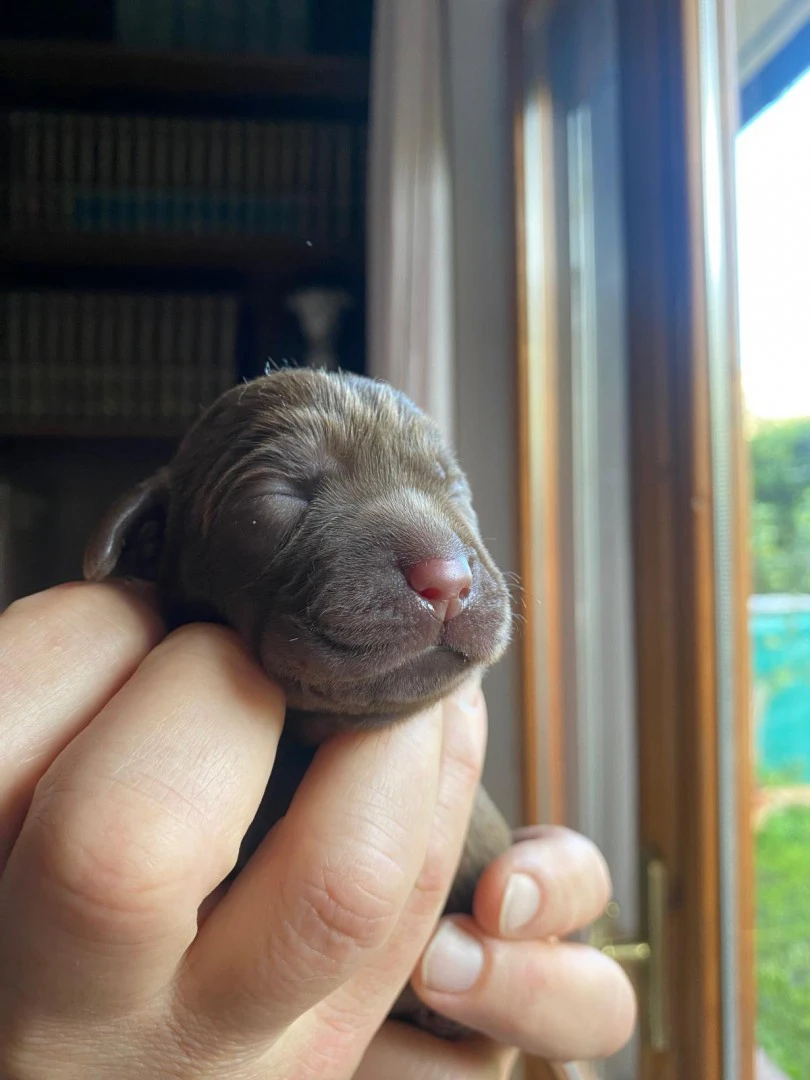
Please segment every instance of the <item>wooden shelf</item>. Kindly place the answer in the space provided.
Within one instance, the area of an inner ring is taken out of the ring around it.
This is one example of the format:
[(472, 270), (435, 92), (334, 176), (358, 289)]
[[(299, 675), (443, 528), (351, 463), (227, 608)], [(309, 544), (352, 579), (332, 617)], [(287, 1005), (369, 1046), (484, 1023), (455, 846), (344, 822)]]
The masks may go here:
[(138, 52), (111, 45), (39, 41), (0, 41), (0, 71), (6, 83), (90, 90), (118, 90), (160, 94), (201, 94), (205, 95), (294, 99), (360, 105), (368, 100), (369, 71), (367, 62), (360, 58), (313, 55), (283, 57), (169, 52)]
[(0, 420), (0, 440), (14, 438), (70, 439), (78, 438), (89, 440), (98, 439), (135, 440), (176, 443), (191, 426), (192, 420), (185, 423), (159, 423), (137, 425), (131, 422), (112, 420), (107, 424), (92, 420), (71, 422), (67, 421)]
[(24, 265), (129, 268), (157, 268), (232, 269), (248, 271), (270, 278), (286, 278), (305, 272), (354, 273), (362, 271), (364, 255), (362, 245), (356, 244), (337, 248), (318, 242), (289, 237), (260, 237), (240, 235), (209, 236), (181, 235), (162, 236), (134, 234), (128, 235), (32, 232), (0, 233), (0, 260)]

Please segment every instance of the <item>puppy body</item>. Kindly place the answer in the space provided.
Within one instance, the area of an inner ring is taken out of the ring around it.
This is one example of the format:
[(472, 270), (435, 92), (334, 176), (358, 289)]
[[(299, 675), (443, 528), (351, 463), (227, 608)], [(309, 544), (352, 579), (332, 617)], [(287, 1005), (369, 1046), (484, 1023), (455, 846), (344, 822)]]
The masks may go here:
[[(244, 842), (237, 871), (288, 805), (318, 743), (336, 732), (398, 722), (445, 697), (473, 673), (494, 664), (507, 648), (512, 624), (508, 589), (482, 541), (467, 481), (434, 424), (405, 397), (381, 382), (303, 369), (279, 371), (227, 392), (192, 427), (169, 465), (112, 506), (86, 549), (85, 577), (94, 581), (121, 574), (155, 580), (169, 625), (201, 620), (226, 623), (241, 635), (269, 676), (284, 688), (288, 705), (284, 737), (263, 804)], [(470, 913), (475, 885), (483, 868), (512, 843), (509, 829), (485, 793), (480, 789), (460, 866), (445, 911)], [(465, 581), (451, 612), (413, 584), (415, 568), (464, 566)], [(430, 1012), (406, 989), (392, 1013), (440, 1034), (456, 1035), (460, 1030)]]

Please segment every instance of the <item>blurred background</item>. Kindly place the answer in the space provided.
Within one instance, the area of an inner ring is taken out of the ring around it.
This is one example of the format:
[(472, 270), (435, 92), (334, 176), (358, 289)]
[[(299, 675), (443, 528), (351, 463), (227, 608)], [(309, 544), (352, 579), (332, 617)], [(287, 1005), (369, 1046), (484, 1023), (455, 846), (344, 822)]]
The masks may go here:
[(0, 221), (0, 515), (6, 524), (0, 532), (0, 604), (79, 573), (88, 526), (112, 495), (153, 470), (200, 409), (237, 381), (262, 373), (266, 364), (303, 363), (321, 347), (324, 317), (327, 348), (346, 370), (363, 370), (365, 188), (371, 0), (335, 5), (326, 0), (240, 0), (216, 5), (197, 0), (107, 0), (69, 3), (38, 1), (4, 4), (0, 20), (0, 152), (3, 164)]
[[(491, 728), (486, 784), (511, 821), (564, 821), (598, 841), (614, 872), (616, 903), (593, 939), (607, 949), (632, 942), (643, 1013), (638, 1042), (618, 1058), (580, 1069), (611, 1080), (807, 1080), (810, 1076), (810, 259), (810, 0), (205, 0), (9, 0), (0, 13), (0, 611), (16, 598), (76, 576), (91, 525), (117, 493), (165, 462), (190, 421), (224, 389), (276, 365), (308, 363), (384, 376), (410, 393), (458, 444), (496, 560), (523, 579), (522, 634), (487, 683)], [(542, 1063), (524, 1062), (528, 1076), (548, 1076)]]
[(810, 304), (810, 203), (810, 151), (803, 136), (810, 124), (810, 5), (738, 1), (738, 35), (740, 43), (740, 129), (736, 137), (736, 179), (740, 352), (751, 485), (750, 530), (752, 576), (748, 618), (751, 639), (753, 760), (755, 791), (752, 826), (755, 833), (758, 1025), (764, 1076), (810, 1077), (810, 905), (805, 887), (810, 878)]

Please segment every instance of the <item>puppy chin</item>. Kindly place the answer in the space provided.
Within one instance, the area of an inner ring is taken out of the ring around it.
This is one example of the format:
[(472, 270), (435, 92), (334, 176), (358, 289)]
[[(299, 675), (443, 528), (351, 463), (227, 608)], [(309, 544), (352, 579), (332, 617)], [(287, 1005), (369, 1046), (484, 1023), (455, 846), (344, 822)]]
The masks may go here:
[(258, 657), (266, 673), (283, 688), (289, 709), (327, 715), (342, 727), (369, 726), (407, 717), (439, 700), (450, 693), (481, 665), (474, 663), (461, 651), (445, 646), (436, 646), (412, 651), (397, 641), (385, 653), (347, 654), (333, 651), (328, 664), (323, 661), (324, 644), (318, 640), (290, 642), (271, 630), (262, 636)]
[(288, 693), (288, 723), (299, 741), (312, 746), (340, 732), (367, 731), (404, 721), (418, 713), (435, 705), (457, 689), (479, 669), (457, 658), (453, 673), (445, 669), (441, 679), (427, 677), (423, 670), (418, 686), (414, 686), (413, 672), (406, 669), (382, 679), (335, 688), (291, 687)]

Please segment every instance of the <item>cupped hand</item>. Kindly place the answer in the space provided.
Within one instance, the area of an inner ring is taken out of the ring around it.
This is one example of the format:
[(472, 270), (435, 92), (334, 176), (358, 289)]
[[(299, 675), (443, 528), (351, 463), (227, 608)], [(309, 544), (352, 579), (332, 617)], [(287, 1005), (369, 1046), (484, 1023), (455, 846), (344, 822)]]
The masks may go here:
[(342, 1080), (353, 1075), (435, 929), (462, 846), (483, 756), (486, 716), (480, 689), (471, 687), (403, 726), (334, 739), (321, 749), (287, 813), (228, 891), (220, 888), (261, 799), (282, 729), (285, 702), (231, 632), (216, 626), (188, 626), (167, 636), (150, 599), (125, 586), (77, 584), (47, 591), (12, 606), (0, 618), (0, 1075), (12, 1080), (160, 1077), (226, 1077), (232, 1080)]

